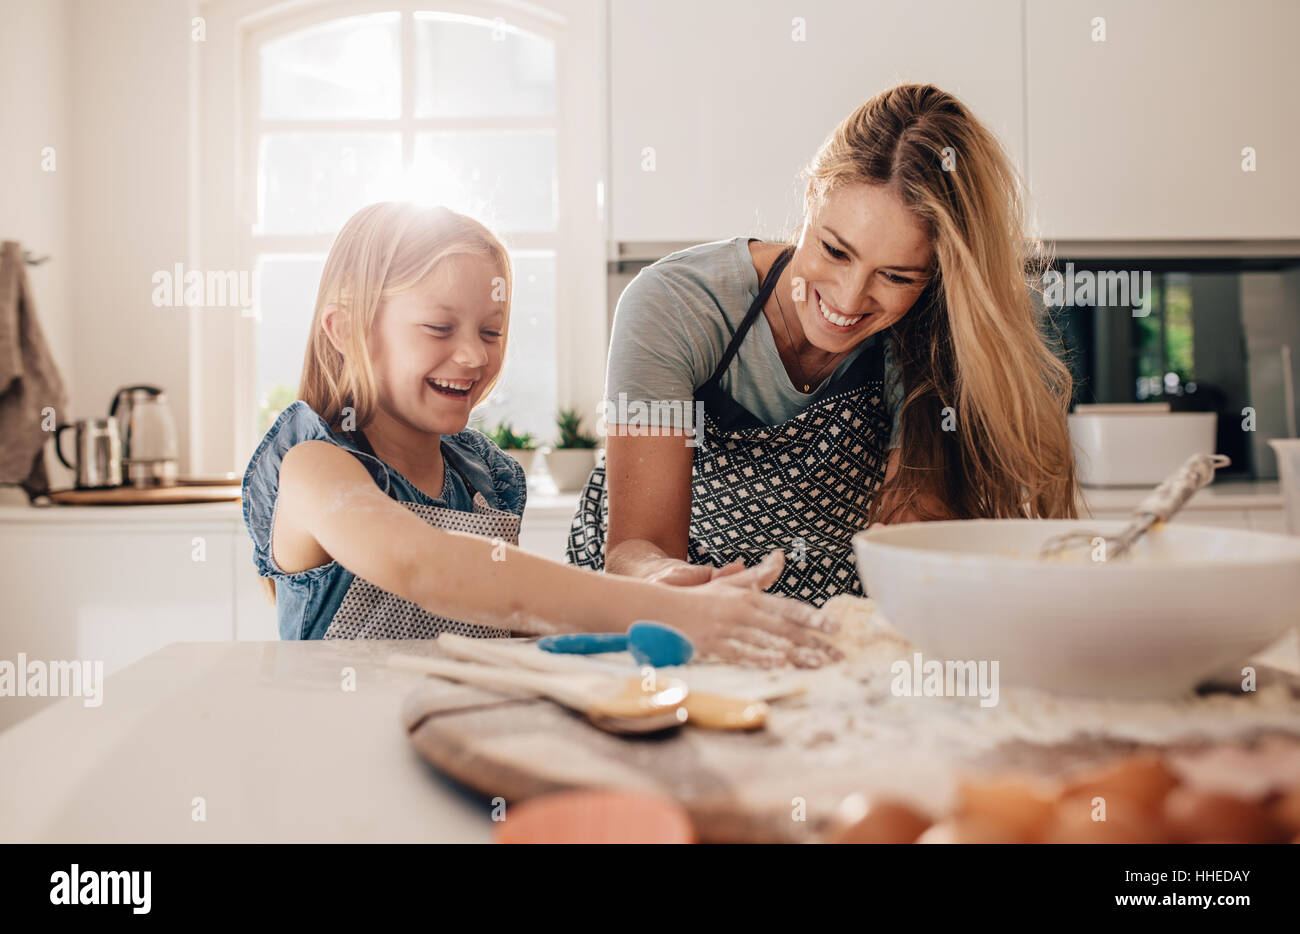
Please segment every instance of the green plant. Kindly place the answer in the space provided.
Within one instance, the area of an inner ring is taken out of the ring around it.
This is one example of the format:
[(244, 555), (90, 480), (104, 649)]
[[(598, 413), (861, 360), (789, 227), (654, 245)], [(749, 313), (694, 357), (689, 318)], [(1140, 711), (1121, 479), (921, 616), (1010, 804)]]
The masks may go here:
[(573, 409), (561, 409), (555, 422), (560, 432), (556, 447), (560, 449), (591, 449), (597, 446), (597, 439), (581, 431), (581, 416)]
[(534, 450), (537, 446), (535, 438), (528, 432), (516, 434), (508, 422), (502, 422), (495, 428), (487, 432), (488, 437), (500, 448), (504, 450)]

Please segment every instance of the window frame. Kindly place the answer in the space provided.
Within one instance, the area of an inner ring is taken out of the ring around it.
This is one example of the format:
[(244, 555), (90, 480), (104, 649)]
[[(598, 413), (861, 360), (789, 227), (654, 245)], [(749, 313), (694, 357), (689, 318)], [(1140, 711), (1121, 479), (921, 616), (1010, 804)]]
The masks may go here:
[[(607, 254), (604, 200), (607, 154), (606, 76), (607, 8), (605, 0), (387, 0), (204, 0), (200, 6), (209, 34), (196, 67), (195, 112), (191, 133), (195, 141), (194, 182), (197, 221), (191, 251), (205, 267), (254, 271), (255, 258), (264, 253), (326, 253), (335, 235), (255, 235), (258, 137), (263, 126), (300, 129), (371, 126), (402, 133), (404, 157), (409, 156), (416, 132), (441, 129), (544, 126), (555, 131), (557, 206), (556, 229), (543, 233), (503, 233), (510, 251), (548, 250), (555, 256), (557, 406), (593, 412), (602, 392), (608, 334), (605, 279)], [(397, 121), (262, 121), (259, 110), (261, 43), (336, 18), (395, 11), (402, 15), (403, 70), (402, 115)], [(490, 20), (497, 18), (554, 42), (556, 53), (556, 107), (552, 118), (414, 118), (414, 14), (419, 11), (459, 14)], [(210, 315), (196, 324), (190, 343), (195, 426), (190, 439), (191, 461), (199, 472), (243, 471), (258, 442), (257, 320), (236, 311), (231, 315)]]

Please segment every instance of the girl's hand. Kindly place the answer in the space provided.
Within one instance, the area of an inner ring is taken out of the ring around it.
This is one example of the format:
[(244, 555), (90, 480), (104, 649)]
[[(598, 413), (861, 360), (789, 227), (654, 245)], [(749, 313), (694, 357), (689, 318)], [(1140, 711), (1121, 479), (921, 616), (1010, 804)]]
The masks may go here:
[(809, 605), (787, 598), (732, 586), (725, 577), (682, 592), (674, 604), (682, 609), (678, 618), (665, 620), (685, 633), (692, 641), (701, 660), (727, 662), (747, 666), (768, 668), (791, 664), (800, 667), (815, 667), (841, 660), (843, 655), (825, 640), (817, 638), (817, 633), (830, 634), (838, 632), (839, 624), (823, 612)]

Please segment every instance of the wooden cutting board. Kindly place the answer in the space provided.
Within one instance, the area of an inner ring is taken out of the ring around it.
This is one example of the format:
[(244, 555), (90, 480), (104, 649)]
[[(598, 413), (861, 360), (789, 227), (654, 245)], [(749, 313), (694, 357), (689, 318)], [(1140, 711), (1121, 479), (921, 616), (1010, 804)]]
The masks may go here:
[(127, 505), (172, 504), (238, 501), (241, 497), (241, 485), (237, 483), (228, 485), (183, 485), (149, 488), (119, 487), (100, 489), (81, 489), (57, 491), (48, 494), (51, 502), (70, 505)]
[(1206, 743), (1195, 739), (1158, 747), (1144, 747), (1132, 742), (1086, 734), (1063, 743), (1041, 744), (1016, 740), (968, 756), (941, 748), (923, 749), (898, 738), (876, 742), (857, 731), (851, 738), (828, 722), (826, 729), (809, 729), (810, 705), (803, 697), (773, 701), (767, 728), (747, 733), (703, 730), (687, 726), (666, 734), (644, 737), (615, 736), (592, 727), (585, 719), (549, 701), (532, 696), (507, 697), (457, 685), (458, 695), (449, 695), (450, 682), (432, 679), (406, 699), (402, 716), (414, 746), (438, 770), (489, 800), (499, 797), (512, 803), (550, 792), (589, 789), (619, 789), (655, 792), (677, 800), (689, 812), (701, 842), (818, 842), (829, 833), (844, 799), (854, 793), (883, 794), (909, 803), (935, 818), (948, 812), (957, 783), (965, 776), (1016, 770), (1056, 778), (1147, 748), (1183, 753), (1205, 749)]

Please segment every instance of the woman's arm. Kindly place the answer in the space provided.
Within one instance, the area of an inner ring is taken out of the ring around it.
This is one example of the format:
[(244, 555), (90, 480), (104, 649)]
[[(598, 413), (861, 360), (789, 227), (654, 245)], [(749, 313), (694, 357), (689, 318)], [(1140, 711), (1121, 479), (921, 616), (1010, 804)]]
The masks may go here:
[[(740, 561), (721, 567), (689, 564), (687, 555), (692, 489), (693, 447), (688, 446), (683, 432), (656, 436), (621, 436), (613, 426), (606, 440), (606, 482), (610, 508), (605, 563), (607, 572), (673, 585), (695, 585), (724, 577), (729, 585), (762, 589), (774, 582), (785, 562), (779, 549), (768, 555), (768, 565), (747, 569)], [(777, 574), (769, 577), (768, 570), (775, 565)]]
[(273, 558), (289, 573), (317, 547), (323, 560), (332, 559), (377, 586), (413, 602), (435, 615), (472, 621), (533, 634), (584, 631), (622, 631), (639, 618), (659, 620), (682, 629), (692, 638), (701, 654), (757, 664), (822, 664), (838, 655), (809, 630), (833, 631), (835, 624), (809, 606), (776, 596), (730, 587), (681, 588), (593, 573), (544, 559), (503, 543), (435, 528), (381, 492), (367, 471), (350, 453), (325, 441), (310, 441), (294, 446), (283, 458), (272, 542)]

